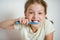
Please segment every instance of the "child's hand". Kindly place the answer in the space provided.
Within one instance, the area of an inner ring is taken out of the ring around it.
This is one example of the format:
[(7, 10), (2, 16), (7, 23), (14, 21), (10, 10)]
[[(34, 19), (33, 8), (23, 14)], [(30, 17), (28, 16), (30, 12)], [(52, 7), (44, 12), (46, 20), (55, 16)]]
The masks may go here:
[(23, 24), (28, 25), (28, 22), (30, 22), (30, 20), (23, 18), (18, 18), (18, 22), (19, 20), (20, 24)]
[(14, 25), (17, 19), (20, 23), (20, 24), (24, 24), (28, 25), (28, 19), (22, 18), (18, 18), (16, 19), (7, 19), (1, 22), (0, 23), (0, 28), (7, 29), (14, 29)]
[(16, 24), (39, 24), (39, 21), (37, 20), (38, 21), (34, 20), (30, 20), (23, 18), (18, 18), (18, 21), (17, 19)]

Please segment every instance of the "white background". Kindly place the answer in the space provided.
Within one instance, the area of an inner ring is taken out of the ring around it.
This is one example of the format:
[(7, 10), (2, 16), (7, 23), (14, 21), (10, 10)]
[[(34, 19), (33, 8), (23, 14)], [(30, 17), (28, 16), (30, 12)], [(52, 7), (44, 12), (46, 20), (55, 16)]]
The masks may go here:
[[(25, 17), (24, 16), (24, 5), (26, 0), (0, 0), (0, 22), (5, 19), (10, 18)], [(48, 6), (47, 15), (48, 19), (53, 20), (55, 29), (54, 40), (60, 40), (60, 30), (59, 32), (60, 26), (60, 17), (59, 19), (60, 15), (60, 0), (44, 0), (47, 2)], [(1, 34), (0, 32), (0, 38), (1, 36), (2, 32)]]

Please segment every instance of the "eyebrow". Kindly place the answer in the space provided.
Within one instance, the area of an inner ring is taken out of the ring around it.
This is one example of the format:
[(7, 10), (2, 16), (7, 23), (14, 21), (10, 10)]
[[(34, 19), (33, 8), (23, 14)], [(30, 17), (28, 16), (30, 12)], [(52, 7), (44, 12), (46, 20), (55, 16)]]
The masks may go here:
[(28, 10), (32, 10), (33, 11), (32, 9), (28, 9)]

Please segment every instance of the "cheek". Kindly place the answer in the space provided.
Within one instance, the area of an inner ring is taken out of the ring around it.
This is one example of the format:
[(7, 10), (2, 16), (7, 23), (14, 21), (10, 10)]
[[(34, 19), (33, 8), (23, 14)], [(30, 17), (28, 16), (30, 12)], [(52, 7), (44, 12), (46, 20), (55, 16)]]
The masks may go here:
[(28, 19), (32, 19), (32, 15), (31, 15), (28, 14), (24, 16)]
[(39, 15), (40, 21), (43, 21), (45, 19), (45, 15), (41, 15), (40, 17)]
[(43, 16), (39, 17), (43, 20), (45, 17), (46, 16)]
[(30, 15), (29, 14), (28, 19), (32, 19), (32, 17), (34, 16)]

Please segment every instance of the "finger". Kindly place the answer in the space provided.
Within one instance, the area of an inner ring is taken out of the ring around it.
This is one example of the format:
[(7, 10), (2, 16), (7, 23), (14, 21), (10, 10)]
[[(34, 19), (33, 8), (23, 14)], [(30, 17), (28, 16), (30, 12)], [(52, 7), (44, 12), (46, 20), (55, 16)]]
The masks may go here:
[(21, 24), (25, 24), (25, 19), (21, 19)]
[(23, 19), (23, 24), (27, 24), (27, 19)]
[(26, 25), (28, 25), (28, 19), (26, 19)]
[(26, 19), (24, 18), (22, 18), (21, 21), (22, 24), (26, 24)]

